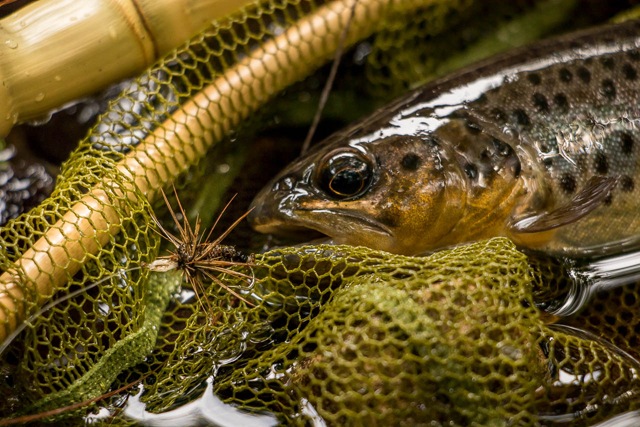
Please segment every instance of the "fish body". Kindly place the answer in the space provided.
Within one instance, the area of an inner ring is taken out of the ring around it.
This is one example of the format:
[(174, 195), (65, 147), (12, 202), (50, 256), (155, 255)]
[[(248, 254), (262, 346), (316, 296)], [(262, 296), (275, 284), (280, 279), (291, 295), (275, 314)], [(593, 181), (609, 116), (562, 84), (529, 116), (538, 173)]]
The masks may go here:
[(256, 230), (271, 233), (286, 233), (304, 228), (319, 231), (339, 243), (361, 245), (402, 254), (415, 254), (498, 235), (509, 237), (521, 246), (570, 255), (608, 252), (635, 243), (640, 235), (640, 93), (640, 22), (628, 22), (562, 37), (502, 55), (416, 89), (367, 118), (331, 136), (288, 167), (257, 195), (249, 219)]

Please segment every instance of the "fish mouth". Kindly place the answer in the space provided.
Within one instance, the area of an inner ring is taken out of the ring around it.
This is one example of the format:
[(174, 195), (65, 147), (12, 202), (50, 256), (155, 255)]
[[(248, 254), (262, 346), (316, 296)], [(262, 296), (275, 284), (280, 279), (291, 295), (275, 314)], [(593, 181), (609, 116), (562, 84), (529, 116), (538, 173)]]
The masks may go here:
[(375, 220), (359, 213), (354, 213), (347, 209), (339, 208), (332, 209), (322, 208), (297, 208), (293, 210), (269, 212), (257, 208), (252, 211), (248, 218), (249, 222), (255, 230), (262, 233), (290, 238), (302, 237), (307, 238), (312, 237), (317, 239), (319, 234), (332, 238), (337, 244), (345, 241), (355, 233), (360, 234), (374, 234), (386, 239), (392, 237), (392, 232), (389, 228)]
[[(347, 233), (349, 229), (358, 228), (363, 232), (377, 234), (386, 237), (392, 237), (392, 232), (389, 228), (377, 221), (367, 216), (360, 213), (355, 213), (347, 209), (338, 208), (336, 209), (324, 209), (320, 210), (316, 209), (299, 209), (302, 211), (311, 212), (315, 215), (322, 213), (327, 213), (335, 216), (336, 222), (341, 222), (344, 224), (338, 224), (334, 223), (324, 227), (337, 232)], [(326, 232), (317, 228), (314, 229), (321, 232)], [(339, 236), (331, 236), (330, 237), (336, 238)]]

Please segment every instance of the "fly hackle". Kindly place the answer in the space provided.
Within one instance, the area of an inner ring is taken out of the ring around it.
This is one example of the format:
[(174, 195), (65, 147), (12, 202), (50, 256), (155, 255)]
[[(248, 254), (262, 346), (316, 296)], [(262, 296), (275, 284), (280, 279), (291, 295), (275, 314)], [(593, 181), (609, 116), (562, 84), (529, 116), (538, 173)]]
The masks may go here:
[[(230, 245), (222, 245), (223, 241), (240, 222), (246, 218), (250, 211), (246, 212), (236, 220), (225, 230), (216, 237), (214, 233), (222, 217), (229, 207), (235, 196), (226, 204), (208, 232), (202, 229), (202, 223), (200, 215), (196, 215), (194, 227), (189, 221), (183, 206), (174, 187), (174, 192), (177, 203), (177, 211), (173, 209), (166, 194), (161, 190), (162, 195), (178, 233), (173, 233), (163, 226), (157, 217), (152, 213), (152, 220), (156, 227), (156, 232), (173, 246), (168, 255), (158, 257), (146, 267), (152, 271), (164, 272), (172, 270), (179, 270), (187, 283), (191, 286), (200, 305), (207, 312), (213, 314), (213, 308), (210, 300), (207, 296), (206, 288), (207, 282), (213, 284), (249, 306), (255, 305), (233, 288), (237, 287), (236, 283), (230, 284), (230, 278), (246, 284), (243, 288), (248, 289), (252, 288), (255, 281), (255, 276), (252, 269), (254, 265), (254, 255), (247, 255)], [(249, 269), (249, 274), (240, 270)]]

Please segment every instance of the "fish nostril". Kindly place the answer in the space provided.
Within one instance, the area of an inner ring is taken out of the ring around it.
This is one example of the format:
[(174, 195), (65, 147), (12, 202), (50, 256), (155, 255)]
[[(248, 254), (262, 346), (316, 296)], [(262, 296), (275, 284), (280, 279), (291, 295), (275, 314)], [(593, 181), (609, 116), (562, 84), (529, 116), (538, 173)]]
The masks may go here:
[(272, 188), (272, 191), (288, 191), (292, 190), (295, 186), (296, 180), (293, 176), (289, 175), (287, 175), (275, 182)]

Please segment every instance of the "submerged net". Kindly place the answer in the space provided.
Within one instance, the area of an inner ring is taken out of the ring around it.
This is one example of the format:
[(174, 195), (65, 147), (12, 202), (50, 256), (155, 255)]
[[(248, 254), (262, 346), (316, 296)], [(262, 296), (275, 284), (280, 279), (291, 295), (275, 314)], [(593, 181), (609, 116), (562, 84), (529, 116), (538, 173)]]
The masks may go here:
[[(129, 384), (131, 388), (91, 406), (93, 416), (79, 409), (49, 416), (79, 423), (132, 424), (200, 401), (225, 413), (233, 408), (265, 423), (398, 424), (506, 425), (563, 422), (576, 418), (597, 421), (639, 405), (634, 323), (638, 303), (633, 289), (622, 291), (600, 306), (624, 301), (625, 310), (606, 315), (595, 309), (559, 325), (538, 306), (567, 292), (561, 271), (536, 264), (502, 239), (462, 247), (423, 258), (401, 257), (360, 248), (313, 246), (280, 249), (257, 255), (253, 267), (241, 269), (251, 280), (221, 275), (224, 284), (243, 299), (207, 280), (198, 297), (178, 272), (151, 273), (146, 266), (160, 255), (160, 239), (151, 220), (150, 210), (167, 219), (166, 208), (157, 200), (160, 189), (176, 185), (188, 211), (215, 211), (247, 151), (237, 141), (259, 122), (255, 116), (290, 110), (290, 100), (300, 95), (292, 89), (276, 101), (274, 96), (311, 74), (334, 55), (345, 22), (352, 20), (346, 43), (354, 59), (337, 90), (366, 77), (346, 97), (379, 101), (447, 69), (440, 53), (444, 44), (487, 54), (481, 36), (516, 16), (534, 23), (531, 39), (562, 24), (577, 2), (397, 1), (322, 2), (273, 0), (256, 3), (202, 32), (134, 81), (115, 99), (63, 167), (51, 196), (35, 208), (8, 222), (1, 231), (0, 341), (4, 341), (0, 361), (1, 416), (7, 418), (33, 414), (86, 401)], [(539, 21), (540, 12), (560, 3), (564, 5), (554, 20)], [(202, 408), (194, 411), (193, 425), (211, 419)], [(313, 76), (297, 88), (307, 90), (315, 85)], [(587, 318), (595, 333), (579, 329)], [(468, 25), (481, 14), (483, 25)]]

